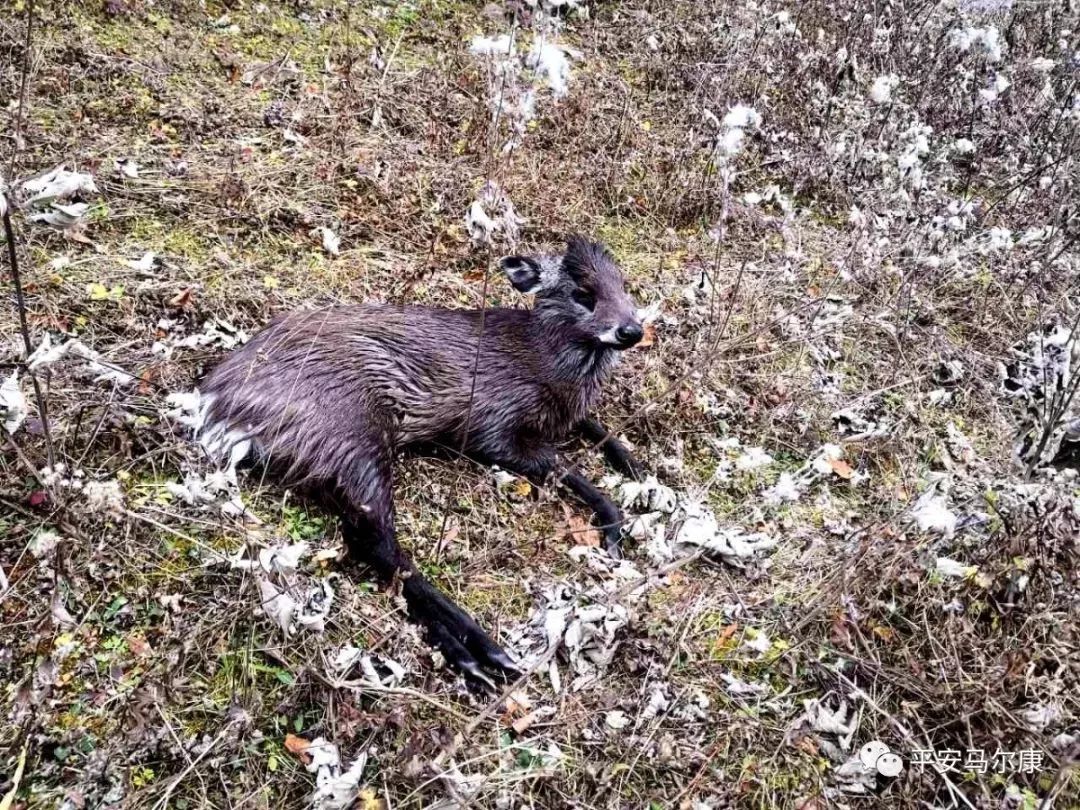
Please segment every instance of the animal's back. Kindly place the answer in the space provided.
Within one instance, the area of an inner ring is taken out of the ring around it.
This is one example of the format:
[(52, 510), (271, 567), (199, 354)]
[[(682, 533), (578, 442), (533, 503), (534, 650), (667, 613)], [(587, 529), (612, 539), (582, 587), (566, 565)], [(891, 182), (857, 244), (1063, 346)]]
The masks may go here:
[[(305, 474), (318, 473), (314, 468), (336, 460), (350, 442), (379, 440), (394, 448), (422, 442), (453, 441), (463, 428), (470, 400), (480, 315), (477, 311), (368, 304), (289, 313), (276, 319), (238, 351), (231, 354), (207, 376), (201, 387), (205, 398), (204, 441), (217, 452), (226, 452), (238, 439), (251, 438), (259, 455), (298, 465)], [(474, 417), (497, 390), (518, 387), (517, 398), (504, 403), (506, 412), (530, 406), (520, 348), (526, 336), (527, 311), (494, 309), (488, 313), (474, 404)], [(470, 422), (474, 429), (483, 427), (482, 417)]]

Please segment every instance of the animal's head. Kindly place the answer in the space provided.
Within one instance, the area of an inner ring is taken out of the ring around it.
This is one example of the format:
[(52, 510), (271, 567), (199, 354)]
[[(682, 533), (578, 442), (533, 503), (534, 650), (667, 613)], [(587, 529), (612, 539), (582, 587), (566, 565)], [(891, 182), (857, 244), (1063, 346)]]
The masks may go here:
[(502, 259), (501, 265), (513, 286), (522, 293), (536, 294), (536, 310), (558, 321), (560, 328), (572, 330), (575, 336), (607, 348), (626, 349), (638, 343), (643, 336), (643, 327), (634, 302), (626, 290), (624, 275), (603, 244), (578, 236), (568, 238), (565, 254), (559, 255), (537, 256), (509, 256)]

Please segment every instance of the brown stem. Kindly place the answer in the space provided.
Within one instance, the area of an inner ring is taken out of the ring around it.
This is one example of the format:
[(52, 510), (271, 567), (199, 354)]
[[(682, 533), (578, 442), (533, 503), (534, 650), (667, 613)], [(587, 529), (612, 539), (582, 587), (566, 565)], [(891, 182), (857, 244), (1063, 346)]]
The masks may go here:
[(34, 0), (28, 0), (27, 7), (27, 22), (21, 71), (21, 76), (15, 132), (14, 145), (9, 164), (9, 177), (14, 180), (17, 159), (22, 147), (23, 135), (24, 116), (29, 80), (32, 36), (34, 20)]
[[(5, 195), (1, 204), (4, 233), (8, 249), (8, 255), (15, 294), (21, 334), (27, 359), (33, 352), (27, 320), (25, 300), (18, 263), (14, 229), (11, 222), (10, 211), (10, 202)], [(39, 381), (28, 366), (27, 372), (31, 378), (45, 439), (49, 466), (55, 466), (55, 455), (48, 418), (46, 402)]]

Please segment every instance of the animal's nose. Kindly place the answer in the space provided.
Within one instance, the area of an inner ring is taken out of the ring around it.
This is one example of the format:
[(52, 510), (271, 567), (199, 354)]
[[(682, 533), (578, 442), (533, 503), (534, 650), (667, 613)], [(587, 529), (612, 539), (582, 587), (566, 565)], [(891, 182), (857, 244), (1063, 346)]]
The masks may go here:
[(642, 326), (636, 322), (618, 327), (615, 334), (618, 344), (622, 348), (628, 348), (636, 344), (643, 338), (644, 334)]

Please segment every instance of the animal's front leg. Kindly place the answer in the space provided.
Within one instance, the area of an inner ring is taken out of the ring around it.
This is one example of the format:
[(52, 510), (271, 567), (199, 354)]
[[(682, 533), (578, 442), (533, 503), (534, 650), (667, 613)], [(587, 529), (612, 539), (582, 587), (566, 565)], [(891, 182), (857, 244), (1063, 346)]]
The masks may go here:
[(579, 434), (587, 441), (595, 445), (599, 444), (602, 451), (609, 464), (617, 471), (638, 481), (643, 480), (645, 476), (644, 468), (624, 444), (617, 439), (600, 421), (593, 417), (587, 417), (578, 423), (576, 427)]
[[(621, 528), (624, 521), (623, 514), (617, 505), (592, 483), (575, 471), (570, 470), (563, 473), (557, 480), (558, 485), (568, 490), (594, 513), (594, 524), (603, 531), (605, 548), (612, 557), (621, 557)], [(502, 452), (495, 455), (486, 454), (483, 460), (488, 463), (496, 464), (506, 470), (525, 477), (535, 484), (540, 485), (546, 484), (555, 467), (556, 460), (554, 451), (546, 447), (532, 449), (528, 452)]]
[(569, 491), (594, 512), (594, 523), (604, 533), (604, 547), (613, 558), (621, 558), (621, 530), (625, 519), (620, 508), (602, 491), (578, 472), (572, 470), (564, 473), (558, 482)]

